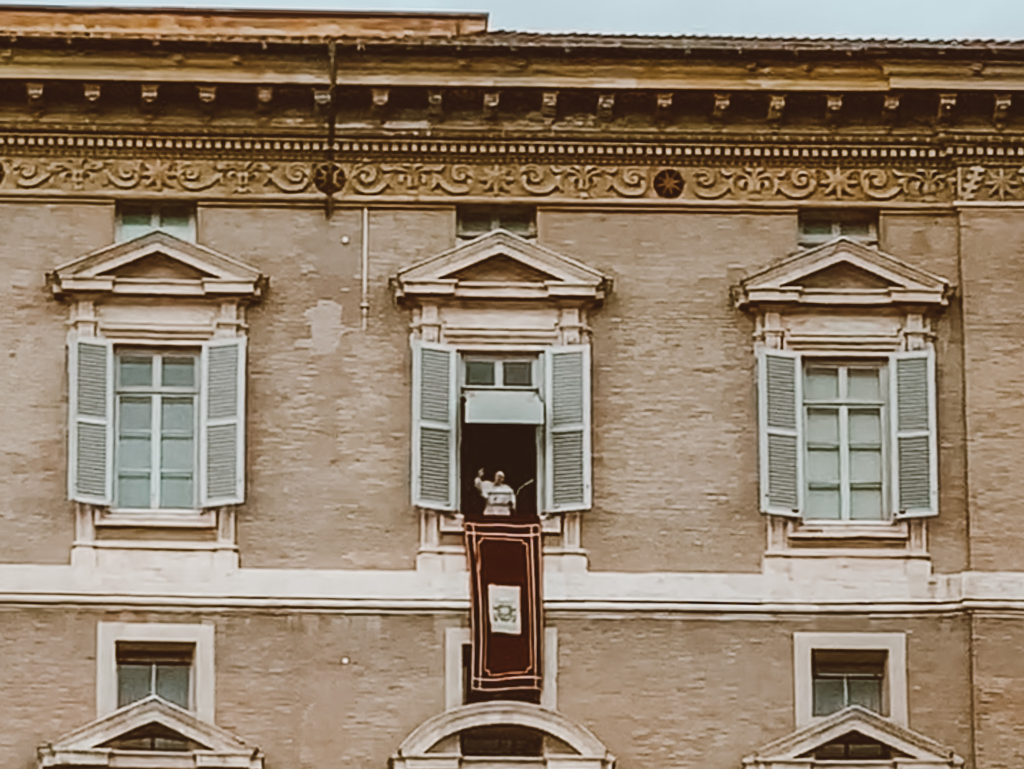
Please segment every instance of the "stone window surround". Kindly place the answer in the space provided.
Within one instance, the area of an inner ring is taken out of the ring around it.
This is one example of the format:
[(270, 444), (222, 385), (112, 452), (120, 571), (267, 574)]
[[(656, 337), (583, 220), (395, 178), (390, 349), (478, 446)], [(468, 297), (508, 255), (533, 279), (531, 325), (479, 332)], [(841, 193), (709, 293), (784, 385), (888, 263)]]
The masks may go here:
[[(450, 710), (462, 706), (464, 690), (462, 648), (471, 642), (470, 628), (459, 627), (445, 629), (445, 709)], [(557, 627), (544, 627), (541, 706), (553, 710), (557, 710), (558, 640)]]
[(215, 683), (214, 650), (215, 628), (213, 624), (111, 622), (99, 621), (97, 625), (96, 666), (96, 702), (97, 716), (104, 716), (118, 709), (118, 688), (116, 646), (117, 642), (172, 643), (190, 643), (194, 645), (194, 651), (190, 682), (190, 699), (193, 705), (192, 709), (200, 719), (213, 723), (214, 713)]
[[(251, 267), (199, 244), (187, 242), (159, 230), (130, 241), (108, 245), (57, 267), (46, 277), (55, 297), (68, 305), (68, 340), (102, 337), (114, 346), (144, 346), (150, 349), (194, 348), (210, 340), (246, 337), (245, 305), (260, 298), (268, 279)], [(75, 538), (72, 549), (72, 563), (84, 565), (94, 563), (100, 550), (113, 548), (209, 551), (232, 562), (237, 560), (235, 512), (232, 506), (180, 511), (147, 510), (127, 512), (106, 506), (80, 502), (75, 505)], [(129, 528), (174, 531), (213, 531), (210, 541), (161, 542), (159, 548), (144, 540), (97, 538), (103, 528), (118, 530)], [(121, 277), (118, 270), (153, 255), (171, 259), (203, 276), (193, 279), (169, 279), (160, 275)]]
[(906, 635), (902, 633), (850, 633), (794, 632), (793, 637), (794, 705), (797, 728), (822, 720), (828, 716), (813, 716), (813, 676), (812, 655), (815, 650), (879, 650), (887, 652), (883, 697), (887, 700), (888, 719), (903, 726), (908, 726)]
[[(754, 316), (754, 354), (763, 349), (799, 352), (805, 358), (855, 359), (887, 357), (894, 352), (933, 349), (932, 313), (947, 306), (952, 289), (946, 280), (902, 262), (876, 248), (842, 236), (830, 242), (799, 251), (744, 280), (732, 290), (735, 305)], [(927, 559), (927, 518), (860, 522), (842, 521), (807, 521), (789, 516), (766, 515), (766, 554), (783, 556), (828, 554), (870, 559), (881, 555)], [(885, 289), (803, 288), (800, 280), (818, 271), (846, 262), (891, 284)]]
[[(601, 302), (611, 289), (612, 281), (584, 264), (554, 252), (534, 242), (497, 229), (398, 272), (391, 281), (397, 303), (410, 309), (410, 337), (425, 342), (449, 344), (461, 354), (502, 355), (514, 354), (537, 355), (551, 346), (589, 343), (588, 311)], [(443, 570), (464, 569), (464, 546), (444, 541), (463, 532), (462, 515), (420, 508), (420, 537), (417, 570)], [(545, 548), (547, 567), (565, 570), (586, 570), (586, 555), (581, 543), (582, 512), (558, 512), (542, 519), (544, 534), (556, 539), (557, 544)], [(495, 256), (509, 257), (553, 277), (542, 283), (488, 279), (483, 281), (448, 277)]]

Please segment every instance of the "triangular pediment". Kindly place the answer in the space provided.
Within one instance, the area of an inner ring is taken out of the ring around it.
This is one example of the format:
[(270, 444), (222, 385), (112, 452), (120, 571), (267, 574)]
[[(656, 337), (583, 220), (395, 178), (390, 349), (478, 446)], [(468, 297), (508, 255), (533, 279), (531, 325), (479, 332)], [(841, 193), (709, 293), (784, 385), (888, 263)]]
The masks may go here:
[(961, 767), (964, 761), (954, 751), (917, 732), (913, 731), (862, 707), (853, 705), (764, 746), (743, 760), (746, 766), (770, 766), (782, 769), (790, 765), (809, 769), (808, 761), (822, 753), (824, 748), (852, 741), (863, 746), (882, 746), (890, 757), (899, 760), (900, 766), (911, 767), (917, 764), (933, 769), (937, 767)]
[(87, 292), (136, 295), (166, 294), (207, 296), (212, 295), (259, 296), (266, 281), (257, 269), (207, 247), (186, 241), (161, 231), (154, 231), (129, 241), (104, 247), (58, 267), (50, 276), (54, 292), (59, 295)]
[(826, 244), (800, 251), (744, 279), (735, 292), (737, 305), (741, 307), (771, 304), (884, 305), (909, 304), (943, 306), (949, 303), (950, 285), (946, 279), (911, 265), (879, 249), (845, 238), (839, 238)]
[(400, 271), (393, 280), (399, 299), (421, 296), (449, 296), (475, 299), (542, 298), (576, 297), (582, 299), (600, 300), (611, 287), (610, 279), (579, 261), (551, 250), (504, 230), (495, 230)]
[[(243, 769), (262, 769), (263, 761), (261, 752), (221, 728), (198, 718), (194, 714), (154, 695), (117, 710), (57, 739), (40, 748), (39, 768), (77, 767), (83, 756), (94, 756), (98, 762), (89, 762), (89, 766), (115, 766), (119, 763), (98, 763), (101, 759), (108, 762), (118, 750), (139, 750), (138, 742), (144, 742), (148, 738), (159, 738), (167, 751), (196, 751), (208, 756), (216, 756), (220, 761), (219, 766)], [(159, 767), (159, 748), (153, 748), (152, 767)]]

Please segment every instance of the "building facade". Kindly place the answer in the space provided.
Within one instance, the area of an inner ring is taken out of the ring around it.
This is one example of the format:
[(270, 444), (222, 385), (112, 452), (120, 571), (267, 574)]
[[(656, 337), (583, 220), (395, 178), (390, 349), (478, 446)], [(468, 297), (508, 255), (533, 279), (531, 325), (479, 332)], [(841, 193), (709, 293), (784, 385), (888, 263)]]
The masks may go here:
[[(245, 767), (617, 767), (1014, 769), (1024, 761), (1024, 531), (1018, 522), (1024, 452), (1024, 228), (1024, 45), (1016, 43), (621, 37), (488, 31), (486, 15), (57, 10), (0, 10), (0, 324), (4, 365), (0, 379), (0, 765), (17, 769)], [(504, 586), (486, 576), (473, 522), (533, 525), (535, 582)], [(520, 691), (484, 690), (503, 639), (532, 636)]]

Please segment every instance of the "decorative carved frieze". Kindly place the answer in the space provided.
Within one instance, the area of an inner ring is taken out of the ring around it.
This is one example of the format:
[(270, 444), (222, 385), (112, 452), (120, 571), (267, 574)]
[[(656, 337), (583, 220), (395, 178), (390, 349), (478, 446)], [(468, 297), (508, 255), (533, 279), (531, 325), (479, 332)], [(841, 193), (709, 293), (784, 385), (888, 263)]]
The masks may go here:
[[(6, 158), (0, 160), (3, 170), (0, 191), (129, 192), (201, 193), (216, 196), (292, 194), (324, 192), (343, 196), (452, 197), (475, 196), (581, 199), (627, 199), (654, 198), (701, 201), (907, 201), (930, 202), (951, 201), (957, 198), (957, 171), (928, 168), (904, 169), (744, 165), (740, 166), (677, 166), (658, 164), (405, 162), (338, 162), (329, 170), (312, 163), (247, 160), (134, 160), (79, 157), (54, 159)], [(1024, 196), (1024, 180), (1019, 169), (988, 169), (973, 167), (961, 171), (961, 199), (1018, 199)]]
[(934, 203), (1024, 201), (1024, 144), (983, 144), (960, 137), (952, 144), (753, 144), (698, 142), (683, 144), (354, 139), (341, 140), (227, 137), (99, 136), (0, 134), (0, 193), (40, 193), (127, 196), (135, 193), (201, 197), (277, 197), (334, 195), (339, 199), (505, 198), (520, 199), (784, 203), (822, 202), (879, 204), (889, 202)]

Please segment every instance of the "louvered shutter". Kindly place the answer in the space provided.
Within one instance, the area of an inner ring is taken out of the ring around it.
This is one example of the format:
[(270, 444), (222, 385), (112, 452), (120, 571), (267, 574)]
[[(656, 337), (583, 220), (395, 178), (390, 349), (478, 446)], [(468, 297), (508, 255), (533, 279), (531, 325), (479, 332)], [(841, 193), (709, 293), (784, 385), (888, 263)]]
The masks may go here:
[(894, 514), (898, 517), (924, 517), (938, 515), (938, 488), (934, 358), (931, 350), (896, 353), (891, 358), (892, 375), (890, 379), (892, 412), (891, 425), (892, 430), (893, 500)]
[(76, 501), (101, 505), (110, 505), (112, 494), (113, 421), (113, 372), (112, 349), (108, 341), (98, 338), (73, 340), (69, 343), (69, 432), (68, 477), (69, 497)]
[(242, 503), (244, 499), (244, 470), (245, 343), (245, 339), (211, 340), (203, 345), (202, 358), (201, 418), (199, 471), (202, 507), (210, 507)]
[(547, 512), (576, 511), (590, 509), (592, 502), (590, 424), (591, 420), (590, 349), (586, 344), (551, 348), (545, 352), (546, 395), (545, 508)]
[(762, 350), (759, 356), (758, 367), (759, 445), (761, 509), (764, 513), (799, 517), (802, 506), (802, 461), (801, 367), (799, 354), (780, 350)]
[(413, 368), (413, 404), (412, 476), (411, 483), (413, 505), (436, 510), (454, 511), (456, 506), (456, 459), (457, 387), (456, 352), (451, 347), (414, 340), (412, 346)]

